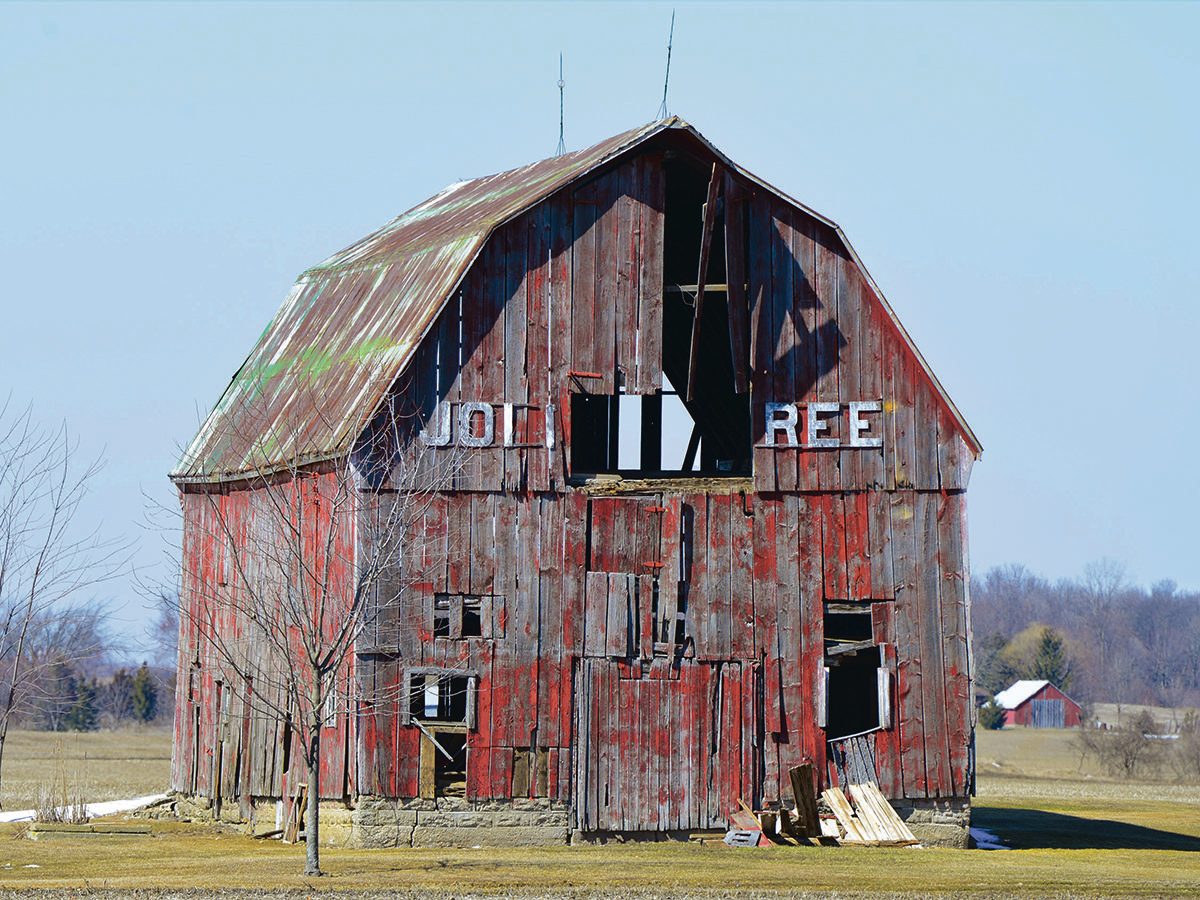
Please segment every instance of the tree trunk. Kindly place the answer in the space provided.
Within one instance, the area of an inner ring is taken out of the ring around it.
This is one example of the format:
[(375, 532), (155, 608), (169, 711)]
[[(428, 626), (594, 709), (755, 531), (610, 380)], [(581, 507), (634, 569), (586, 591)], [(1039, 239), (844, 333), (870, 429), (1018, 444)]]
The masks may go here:
[(308, 782), (307, 805), (305, 820), (306, 852), (305, 876), (322, 876), (319, 861), (319, 837), (320, 761), (320, 736), (321, 724), (318, 719), (312, 723), (309, 741), (308, 764)]
[[(7, 732), (7, 718), (0, 725), (0, 773), (2, 773), (3, 761)], [(0, 810), (3, 810), (3, 805), (0, 801)]]

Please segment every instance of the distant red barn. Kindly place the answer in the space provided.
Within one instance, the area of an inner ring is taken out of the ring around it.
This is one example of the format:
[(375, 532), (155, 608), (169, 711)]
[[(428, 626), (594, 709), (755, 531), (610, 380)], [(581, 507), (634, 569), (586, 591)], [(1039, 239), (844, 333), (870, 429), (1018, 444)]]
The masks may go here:
[(1079, 727), (1081, 723), (1081, 711), (1079, 705), (1051, 682), (1044, 680), (1019, 680), (1007, 689), (996, 694), (996, 702), (1005, 709), (1005, 724), (1035, 727)]

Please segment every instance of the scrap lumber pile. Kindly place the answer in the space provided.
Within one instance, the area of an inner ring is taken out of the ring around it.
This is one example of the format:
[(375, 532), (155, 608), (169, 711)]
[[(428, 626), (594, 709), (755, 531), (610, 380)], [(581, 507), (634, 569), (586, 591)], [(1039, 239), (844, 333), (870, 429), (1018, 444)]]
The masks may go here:
[(832, 787), (822, 793), (823, 798), (833, 812), (841, 831), (839, 843), (872, 846), (911, 846), (919, 843), (915, 837), (874, 784), (849, 785), (850, 794), (854, 801), (853, 807), (839, 787)]
[(801, 844), (812, 843), (864, 846), (911, 846), (920, 844), (873, 782), (849, 785), (849, 799), (839, 786), (822, 791), (821, 798), (834, 816), (821, 816), (818, 809), (813, 765), (806, 763), (789, 771), (796, 804), (795, 808), (756, 812), (739, 800), (740, 809), (730, 815), (730, 831), (725, 836), (726, 845), (741, 847), (765, 846), (771, 842), (790, 843), (786, 838), (790, 838)]

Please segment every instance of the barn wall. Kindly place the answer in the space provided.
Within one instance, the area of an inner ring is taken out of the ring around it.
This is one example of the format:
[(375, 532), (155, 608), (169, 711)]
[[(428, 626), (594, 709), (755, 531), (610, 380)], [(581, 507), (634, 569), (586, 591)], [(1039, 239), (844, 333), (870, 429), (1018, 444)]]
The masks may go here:
[[(472, 673), (478, 680), (467, 744), (466, 795), (472, 801), (539, 795), (572, 805), (575, 825), (588, 831), (723, 827), (739, 798), (754, 803), (791, 799), (787, 768), (812, 759), (824, 784), (837, 780), (820, 722), (824, 602), (869, 604), (875, 641), (885, 646), (894, 710), (890, 726), (870, 735), (882, 789), (893, 799), (961, 798), (968, 793), (971, 720), (965, 490), (972, 457), (951, 413), (831, 228), (732, 175), (724, 180), (730, 300), (723, 313), (742, 337), (730, 339), (730, 369), (746, 369), (752, 403), (752, 477), (645, 485), (631, 495), (571, 484), (571, 393), (654, 392), (662, 369), (680, 364), (664, 355), (664, 175), (658, 150), (639, 156), (549, 200), (496, 231), (398, 383), (390, 411), (414, 426), (391, 451), (453, 476), (451, 487), (428, 504), (419, 534), (374, 596), (375, 613), (357, 651), (360, 700), (355, 762), (345, 777), (359, 793), (411, 799), (422, 794), (423, 737), (405, 716), (404, 672), (432, 667)], [(767, 440), (765, 404), (878, 401), (882, 448), (785, 448)], [(487, 637), (434, 637), (433, 606), (437, 595), (486, 598)], [(462, 448), (456, 411), (474, 401), (492, 408), (496, 433), (488, 447)], [(213, 551), (195, 532), (184, 544), (194, 582), (211, 581)], [(183, 687), (179, 704), (177, 747), (189, 745), (190, 709)], [(360, 459), (373, 484), (388, 488), (387, 463)], [(278, 762), (266, 761), (261, 785), (279, 794)], [(502, 439), (503, 404), (512, 404), (512, 434)], [(449, 441), (441, 442), (445, 403), (451, 411)], [(202, 747), (214, 731), (201, 716)], [(430, 448), (414, 439), (418, 428), (434, 441)], [(177, 759), (176, 785), (189, 777)]]
[[(334, 522), (333, 554), (323, 553), (331, 522), (328, 514), (338, 475), (328, 474), (260, 488), (216, 493), (183, 492), (180, 496), (183, 515), (180, 648), (172, 771), (172, 789), (240, 804), (244, 816), (250, 814), (250, 797), (292, 797), (296, 784), (308, 781), (295, 732), (285, 724), (282, 682), (288, 666), (247, 624), (245, 611), (253, 601), (249, 583), (257, 596), (279, 595), (283, 567), (296, 561), (279, 524), (279, 501), (286, 498), (303, 505), (303, 559), (319, 571), (327, 564), (332, 567), (329, 584), (344, 593), (353, 581), (354, 521), (344, 517)], [(354, 771), (347, 767), (347, 749), (354, 745), (353, 720), (346, 702), (340, 702), (323, 736), (321, 796), (336, 799), (351, 793)], [(254, 671), (256, 676), (248, 683), (240, 674)]]

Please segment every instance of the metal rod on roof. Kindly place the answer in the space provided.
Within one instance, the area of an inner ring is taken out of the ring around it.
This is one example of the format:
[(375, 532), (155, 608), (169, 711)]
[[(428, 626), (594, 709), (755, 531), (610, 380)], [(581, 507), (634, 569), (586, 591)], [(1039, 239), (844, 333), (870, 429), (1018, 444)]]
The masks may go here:
[(668, 94), (669, 76), (671, 56), (673, 41), (673, 31), (675, 16), (675, 11), (673, 8), (671, 20), (667, 52), (666, 69), (662, 100), (658, 113), (658, 120), (664, 120), (668, 115), (667, 98)]
[(557, 84), (560, 94), (560, 125), (559, 138), (556, 152), (556, 156), (560, 156), (565, 153), (564, 130), (564, 94), (565, 82), (563, 78), (563, 57), (560, 51), (560, 72)]

